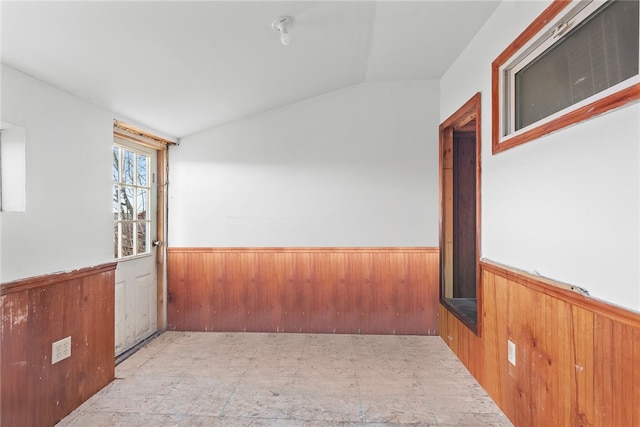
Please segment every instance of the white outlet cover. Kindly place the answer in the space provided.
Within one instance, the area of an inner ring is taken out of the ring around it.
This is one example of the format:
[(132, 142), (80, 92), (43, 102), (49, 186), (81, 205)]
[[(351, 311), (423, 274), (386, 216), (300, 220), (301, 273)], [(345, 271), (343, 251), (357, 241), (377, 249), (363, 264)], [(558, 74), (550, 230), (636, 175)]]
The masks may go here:
[(510, 340), (508, 340), (508, 361), (514, 366), (516, 366), (516, 347), (515, 343)]
[(52, 343), (52, 354), (51, 363), (54, 364), (71, 356), (71, 335), (61, 340)]

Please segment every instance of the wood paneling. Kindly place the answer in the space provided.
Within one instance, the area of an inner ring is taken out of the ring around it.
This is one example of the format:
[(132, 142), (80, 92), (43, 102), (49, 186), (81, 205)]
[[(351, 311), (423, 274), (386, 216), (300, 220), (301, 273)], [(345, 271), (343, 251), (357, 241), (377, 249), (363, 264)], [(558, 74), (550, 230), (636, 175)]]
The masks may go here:
[(438, 333), (438, 250), (433, 248), (187, 248), (168, 248), (168, 328), (172, 330), (207, 331), (257, 331), (280, 332), (400, 334), (416, 334), (433, 335)]
[(453, 137), (453, 127), (449, 127), (441, 131), (440, 150), (440, 190), (441, 216), (442, 220), (440, 224), (440, 248), (445, 248), (441, 250), (441, 280), (443, 288), (441, 293), (443, 298), (453, 298), (454, 293), (453, 280), (453, 242), (454, 230), (453, 223), (454, 202), (453, 196), (454, 192), (453, 188), (454, 184)]
[[(640, 315), (573, 292), (562, 285), (488, 262), (482, 262), (483, 331), (480, 338), (474, 334), (441, 305), (440, 312), (440, 335), (516, 426), (564, 425), (581, 426), (625, 426), (640, 425), (640, 340)], [(507, 339), (516, 343), (516, 367), (507, 361)]]
[[(54, 424), (114, 379), (114, 272), (116, 263), (66, 273), (43, 276), (0, 285), (0, 300), (2, 308), (0, 377), (2, 386), (0, 397), (0, 423), (3, 427), (20, 426), (50, 426)], [(71, 335), (71, 357), (51, 365), (52, 343)]]

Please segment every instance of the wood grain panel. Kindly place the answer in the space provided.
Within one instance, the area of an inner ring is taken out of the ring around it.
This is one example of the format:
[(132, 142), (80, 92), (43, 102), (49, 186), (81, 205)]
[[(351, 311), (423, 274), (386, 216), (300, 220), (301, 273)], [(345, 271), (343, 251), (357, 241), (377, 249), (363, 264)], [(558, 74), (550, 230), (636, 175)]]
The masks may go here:
[[(0, 376), (2, 380), (2, 392), (0, 396), (0, 423), (3, 427), (20, 426), (45, 426), (54, 424), (114, 379), (114, 299), (115, 263), (66, 273), (50, 275), (27, 279), (0, 285), (2, 310)], [(71, 357), (51, 365), (52, 342), (71, 336)]]
[(370, 330), (369, 326), (370, 318), (370, 308), (371, 304), (368, 290), (371, 284), (371, 254), (367, 253), (362, 253), (357, 257), (351, 257), (347, 258), (346, 272), (345, 306), (350, 308), (344, 311), (344, 326), (352, 325), (356, 333), (368, 334)]
[[(442, 130), (441, 164), (440, 193), (442, 214), (442, 218), (453, 218), (453, 127)], [(445, 249), (441, 256), (441, 273), (443, 277), (444, 288), (442, 292), (444, 298), (453, 298), (453, 221), (449, 220), (442, 224), (440, 247)]]
[[(640, 415), (637, 404), (640, 394), (640, 314), (619, 308), (565, 289), (566, 285), (554, 285), (552, 281), (487, 262), (481, 262), (482, 271), (483, 329), (481, 337), (476, 336), (442, 305), (440, 309), (440, 335), (516, 426), (562, 425), (583, 426), (624, 426), (639, 425)], [(507, 362), (507, 339), (516, 343), (516, 367)]]
[(438, 333), (438, 249), (432, 248), (168, 248), (168, 321), (170, 330), (341, 333), (416, 334), (433, 335)]
[[(637, 363), (632, 365), (633, 372), (631, 376), (632, 380), (632, 383), (637, 385), (633, 387), (633, 393), (631, 396), (631, 402), (640, 402), (640, 387), (636, 386), (640, 383), (640, 364)], [(633, 332), (633, 341), (631, 345), (635, 361), (640, 357), (640, 328), (635, 328)], [(633, 420), (632, 425), (640, 425), (640, 405), (633, 405), (632, 407), (633, 415), (632, 413)]]

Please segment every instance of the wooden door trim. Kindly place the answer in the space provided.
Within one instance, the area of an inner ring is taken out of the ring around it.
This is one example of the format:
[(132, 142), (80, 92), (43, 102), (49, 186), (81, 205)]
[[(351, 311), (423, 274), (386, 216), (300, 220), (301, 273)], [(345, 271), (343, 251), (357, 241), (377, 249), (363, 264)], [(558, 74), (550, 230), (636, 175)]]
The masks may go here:
[(166, 249), (168, 197), (167, 187), (168, 179), (168, 147), (178, 143), (120, 121), (113, 120), (113, 131), (114, 139), (119, 138), (156, 151), (156, 174), (157, 180), (156, 203), (156, 240), (161, 242), (156, 251), (156, 280), (157, 300), (156, 304), (157, 330), (164, 331), (167, 327), (166, 303), (167, 283)]
[(157, 200), (156, 227), (157, 225), (156, 238), (160, 243), (156, 250), (156, 269), (157, 291), (157, 327), (158, 331), (164, 331), (167, 327), (167, 307), (166, 303), (167, 287), (167, 266), (166, 259), (167, 247), (166, 243), (167, 233), (167, 225), (166, 218), (167, 214), (168, 196), (167, 188), (168, 178), (168, 145), (157, 149), (157, 190), (156, 194)]
[[(481, 95), (479, 91), (441, 124), (439, 128), (439, 245), (441, 253), (440, 272), (440, 302), (445, 307), (477, 335), (481, 336), (482, 324), (482, 297), (480, 264), (481, 252)], [(444, 188), (444, 175), (446, 155), (445, 147), (448, 140), (453, 145), (453, 130), (469, 130), (469, 124), (475, 119), (476, 155), (476, 268), (476, 280), (477, 318), (475, 326), (443, 297), (442, 290), (445, 277), (445, 262), (447, 262), (446, 233), (445, 228), (447, 224), (445, 216), (446, 210)]]

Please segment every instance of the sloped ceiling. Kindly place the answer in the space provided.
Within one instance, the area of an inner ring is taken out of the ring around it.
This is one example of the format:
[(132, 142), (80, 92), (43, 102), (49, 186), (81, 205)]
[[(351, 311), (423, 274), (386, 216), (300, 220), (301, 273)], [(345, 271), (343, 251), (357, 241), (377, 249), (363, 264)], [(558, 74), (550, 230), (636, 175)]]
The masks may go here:
[[(390, 81), (439, 79), (457, 57), (498, 5), (500, 1), (422, 1), (99, 1), (1, 2), (1, 58), (3, 63), (166, 135), (181, 137), (204, 129), (366, 81)], [(291, 45), (283, 46), (270, 23), (280, 15), (291, 15), (294, 19)]]

